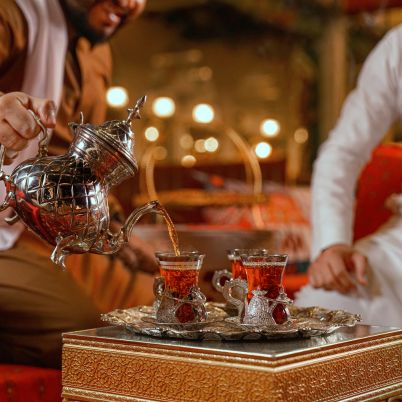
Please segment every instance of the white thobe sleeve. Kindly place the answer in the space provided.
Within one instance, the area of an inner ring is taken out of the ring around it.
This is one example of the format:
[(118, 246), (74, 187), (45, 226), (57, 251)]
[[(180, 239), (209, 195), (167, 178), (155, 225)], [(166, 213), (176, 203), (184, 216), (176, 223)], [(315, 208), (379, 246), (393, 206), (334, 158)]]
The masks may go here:
[(314, 165), (312, 184), (312, 214), (313, 236), (311, 257), (315, 258), (323, 249), (331, 245), (339, 243), (351, 244), (353, 235), (352, 231), (354, 215), (355, 191), (357, 179), (363, 167), (370, 157), (373, 149), (381, 140), (386, 132), (399, 115), (399, 86), (402, 79), (401, 69), (402, 51), (402, 26), (389, 32), (370, 54), (363, 67), (356, 88), (347, 98), (343, 106), (341, 114), (334, 129), (330, 133), (328, 139), (320, 148), (318, 157)]

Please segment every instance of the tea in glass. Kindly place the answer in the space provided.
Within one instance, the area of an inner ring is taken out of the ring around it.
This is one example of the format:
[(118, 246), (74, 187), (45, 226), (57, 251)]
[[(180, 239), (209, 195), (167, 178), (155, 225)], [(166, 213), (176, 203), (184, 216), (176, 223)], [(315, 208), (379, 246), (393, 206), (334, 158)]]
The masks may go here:
[(241, 259), (241, 255), (252, 255), (256, 256), (263, 255), (268, 255), (268, 250), (261, 248), (256, 249), (234, 249), (228, 250), (227, 254), (228, 258), (231, 263), (232, 278), (235, 279), (239, 278), (247, 280), (247, 276)]
[(241, 262), (239, 251), (241, 251), (241, 249), (231, 249), (227, 251), (227, 256), (231, 264), (231, 268), (232, 278), (235, 279), (239, 278), (244, 279), (246, 279), (246, 275)]
[(159, 300), (156, 314), (158, 322), (177, 322), (182, 323), (202, 321), (206, 319), (205, 302), (205, 297), (201, 292), (198, 286), (198, 279), (203, 260), (206, 255), (196, 252), (181, 252), (179, 256), (175, 253), (169, 252), (164, 253), (159, 252), (155, 254), (159, 263), (161, 278), (157, 280), (158, 286), (156, 286), (155, 295)]
[(246, 274), (240, 256), (242, 254), (263, 255), (269, 252), (265, 249), (241, 249), (237, 248), (227, 250), (227, 257), (231, 264), (231, 272), (225, 270), (215, 271), (212, 282), (215, 289), (222, 293), (223, 291), (223, 287), (226, 281), (232, 279), (247, 279)]
[(265, 255), (261, 256), (255, 255), (246, 255), (242, 254), (241, 259), (246, 273), (248, 286), (247, 301), (249, 304), (257, 292), (260, 296), (262, 290), (264, 292), (264, 296), (270, 301), (269, 305), (273, 306), (272, 313), (272, 317), (277, 324), (282, 324), (288, 320), (288, 314), (286, 304), (280, 302), (284, 294), (282, 283), (287, 260), (287, 255)]

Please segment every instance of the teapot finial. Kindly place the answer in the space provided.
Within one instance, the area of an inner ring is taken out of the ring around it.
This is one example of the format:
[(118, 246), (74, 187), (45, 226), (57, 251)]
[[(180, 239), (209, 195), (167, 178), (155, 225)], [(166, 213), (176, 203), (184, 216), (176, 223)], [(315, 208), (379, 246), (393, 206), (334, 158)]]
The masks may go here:
[(134, 107), (135, 108), (129, 108), (128, 111), (128, 116), (125, 123), (130, 124), (133, 118), (139, 119), (141, 118), (140, 114), (140, 110), (146, 101), (146, 95), (145, 95), (140, 98), (137, 101)]

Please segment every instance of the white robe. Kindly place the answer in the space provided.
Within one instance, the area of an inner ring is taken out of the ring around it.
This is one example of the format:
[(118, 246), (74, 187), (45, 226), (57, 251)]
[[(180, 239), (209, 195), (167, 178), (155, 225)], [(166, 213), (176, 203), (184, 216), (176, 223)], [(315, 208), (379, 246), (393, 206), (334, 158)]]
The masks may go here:
[[(65, 57), (67, 48), (67, 30), (63, 12), (57, 0), (15, 0), (27, 21), (28, 29), (28, 50), (23, 83), (21, 91), (35, 97), (52, 99), (58, 107), (61, 98), (64, 74)], [(24, 225), (20, 221), (10, 226), (3, 219), (13, 214), (9, 207), (0, 213), (0, 250), (10, 249), (17, 240), (24, 229)], [(38, 149), (38, 136), (31, 140), (26, 148), (20, 152), (10, 165), (4, 166), (3, 169), (7, 174), (11, 174), (15, 167), (25, 160), (36, 156)], [(5, 186), (0, 183), (0, 203), (5, 199)]]
[[(313, 260), (324, 248), (337, 243), (352, 244), (354, 211), (354, 196), (358, 177), (363, 167), (369, 160), (373, 149), (381, 140), (393, 122), (401, 118), (402, 108), (402, 24), (392, 30), (384, 37), (367, 58), (360, 75), (356, 89), (347, 98), (336, 126), (331, 132), (328, 139), (321, 148), (314, 169), (312, 184), (312, 215), (313, 233), (312, 256)], [(378, 231), (356, 243), (356, 248), (369, 258), (369, 278), (370, 285), (366, 288), (359, 286), (358, 291), (346, 296), (334, 291), (327, 291), (306, 286), (296, 296), (296, 304), (302, 306), (317, 305), (333, 309), (340, 308), (361, 314), (365, 323), (394, 326), (402, 326), (402, 218), (396, 217)]]

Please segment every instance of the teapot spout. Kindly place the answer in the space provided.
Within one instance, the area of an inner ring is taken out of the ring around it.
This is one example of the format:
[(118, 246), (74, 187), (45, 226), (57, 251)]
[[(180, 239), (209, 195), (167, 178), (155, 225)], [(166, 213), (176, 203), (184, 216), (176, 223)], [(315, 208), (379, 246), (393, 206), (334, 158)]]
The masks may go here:
[(130, 236), (134, 226), (144, 215), (152, 212), (158, 214), (162, 213), (162, 207), (158, 200), (154, 200), (136, 209), (132, 212), (119, 232), (113, 233), (108, 229), (104, 234), (91, 248), (90, 252), (101, 254), (115, 254), (122, 246), (122, 245), (128, 242)]
[(134, 210), (127, 219), (124, 225), (120, 231), (124, 242), (128, 242), (130, 236), (134, 226), (143, 216), (149, 213), (153, 213), (162, 214), (162, 206), (158, 200), (153, 200), (142, 206)]

